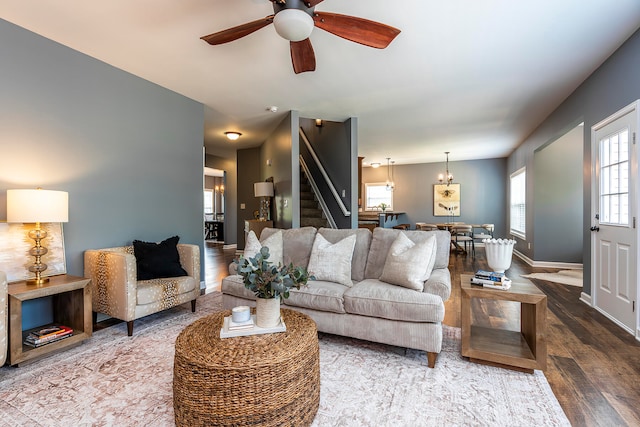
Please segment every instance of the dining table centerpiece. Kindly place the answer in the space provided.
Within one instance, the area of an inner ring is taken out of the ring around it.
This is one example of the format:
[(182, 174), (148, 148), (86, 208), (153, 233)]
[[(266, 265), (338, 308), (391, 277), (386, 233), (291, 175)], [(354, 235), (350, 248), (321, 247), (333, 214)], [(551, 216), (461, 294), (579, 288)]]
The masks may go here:
[(247, 258), (241, 257), (233, 262), (237, 264), (237, 273), (242, 276), (245, 287), (254, 293), (256, 297), (256, 325), (264, 329), (280, 325), (280, 306), (281, 298), (285, 299), (289, 297), (291, 288), (299, 289), (307, 284), (308, 280), (315, 280), (314, 276), (310, 275), (303, 266), (294, 266), (292, 262), (287, 265), (276, 264), (268, 260), (270, 254), (268, 246), (263, 246), (255, 256)]

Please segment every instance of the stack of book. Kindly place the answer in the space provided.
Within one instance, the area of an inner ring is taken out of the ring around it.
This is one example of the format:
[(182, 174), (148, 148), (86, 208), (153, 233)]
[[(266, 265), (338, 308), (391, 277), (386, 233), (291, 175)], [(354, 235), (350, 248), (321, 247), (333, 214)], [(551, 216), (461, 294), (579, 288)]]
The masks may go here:
[(488, 288), (505, 290), (511, 288), (511, 280), (504, 275), (506, 274), (502, 273), (493, 272), (482, 270), (478, 270), (475, 275), (471, 279), (471, 284), (481, 285)]
[(248, 329), (252, 329), (254, 326), (254, 317), (256, 316), (251, 316), (251, 317), (248, 321), (239, 323), (232, 320), (231, 316), (229, 316), (228, 321), (228, 330), (231, 331), (243, 330)]
[(57, 325), (55, 326), (49, 326), (29, 333), (23, 343), (32, 347), (39, 347), (71, 336), (74, 330), (66, 326)]

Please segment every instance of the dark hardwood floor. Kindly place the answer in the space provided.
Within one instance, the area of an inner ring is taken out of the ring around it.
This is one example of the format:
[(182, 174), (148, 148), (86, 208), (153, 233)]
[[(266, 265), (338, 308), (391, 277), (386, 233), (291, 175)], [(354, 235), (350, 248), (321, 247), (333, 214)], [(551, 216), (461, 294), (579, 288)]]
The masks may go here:
[[(544, 372), (553, 391), (573, 426), (640, 426), (640, 342), (598, 312), (579, 300), (582, 288), (538, 280), (532, 280), (547, 296), (548, 313), (547, 318), (547, 343), (548, 351), (547, 368)], [(476, 256), (452, 254), (449, 263), (453, 286), (451, 298), (446, 302), (445, 324), (460, 327), (460, 273), (472, 274), (479, 269), (488, 269), (483, 248), (476, 248)], [(474, 300), (473, 311), (473, 323), (516, 330), (519, 329), (519, 304), (484, 300)], [(206, 242), (205, 247), (205, 275), (207, 286), (219, 289), (221, 279), (228, 274), (228, 265), (233, 258), (235, 250), (224, 250), (222, 243)], [(515, 256), (507, 275), (513, 277), (534, 272), (557, 271), (552, 269), (531, 268)]]

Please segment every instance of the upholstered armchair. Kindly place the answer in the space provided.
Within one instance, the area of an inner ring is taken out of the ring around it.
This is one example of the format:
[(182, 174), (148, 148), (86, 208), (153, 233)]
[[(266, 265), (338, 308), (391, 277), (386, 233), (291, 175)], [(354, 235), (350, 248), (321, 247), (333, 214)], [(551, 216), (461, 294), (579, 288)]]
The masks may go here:
[(0, 270), (0, 367), (5, 364), (8, 348), (8, 286), (6, 274)]
[(188, 275), (165, 278), (155, 278), (144, 280), (138, 280), (137, 264), (133, 246), (118, 247), (84, 251), (84, 275), (91, 279), (93, 288), (92, 301), (94, 314), (99, 312), (127, 322), (128, 335), (132, 337), (134, 320), (190, 301), (192, 309), (195, 313), (196, 299), (200, 293), (200, 251), (198, 245), (186, 244), (177, 244), (180, 265)]

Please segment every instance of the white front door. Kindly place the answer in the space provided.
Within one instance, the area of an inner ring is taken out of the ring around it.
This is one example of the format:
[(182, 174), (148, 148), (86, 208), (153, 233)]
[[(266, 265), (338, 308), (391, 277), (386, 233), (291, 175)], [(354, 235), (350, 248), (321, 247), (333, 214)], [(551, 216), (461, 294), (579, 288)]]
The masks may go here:
[(636, 135), (639, 120), (638, 101), (594, 126), (592, 130), (592, 153), (594, 177), (592, 192), (592, 237), (591, 241), (592, 257), (592, 294), (594, 306), (604, 314), (626, 330), (635, 335), (637, 323), (637, 316), (635, 308), (638, 288), (638, 262), (636, 217), (637, 213), (637, 185), (638, 177)]

